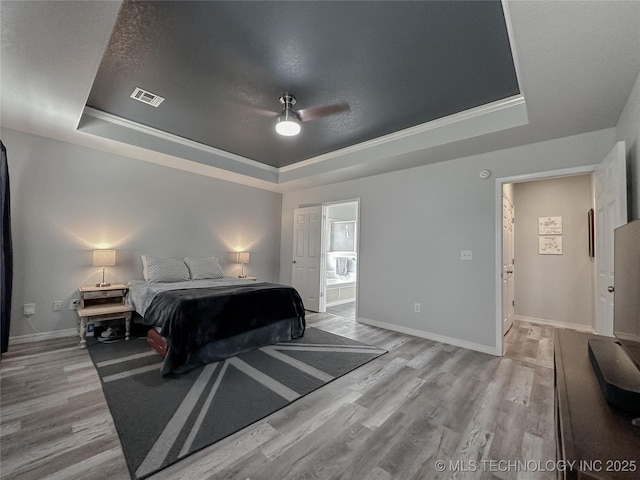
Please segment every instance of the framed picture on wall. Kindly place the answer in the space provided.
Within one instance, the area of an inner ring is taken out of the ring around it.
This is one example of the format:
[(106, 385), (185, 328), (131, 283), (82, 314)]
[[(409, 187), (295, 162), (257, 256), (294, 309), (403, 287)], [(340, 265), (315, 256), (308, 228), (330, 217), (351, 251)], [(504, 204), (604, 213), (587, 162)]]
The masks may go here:
[(539, 238), (539, 255), (562, 255), (563, 244), (561, 235), (540, 235)]
[(593, 258), (595, 255), (595, 244), (594, 221), (594, 210), (593, 208), (588, 211), (588, 236), (589, 256)]
[(539, 217), (539, 228), (538, 235), (562, 235), (562, 216), (554, 216), (552, 217)]

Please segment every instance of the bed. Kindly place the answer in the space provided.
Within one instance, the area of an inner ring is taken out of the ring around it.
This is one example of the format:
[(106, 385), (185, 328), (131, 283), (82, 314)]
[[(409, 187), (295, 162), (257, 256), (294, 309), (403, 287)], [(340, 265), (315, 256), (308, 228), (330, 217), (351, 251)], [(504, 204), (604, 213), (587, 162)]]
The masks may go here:
[(218, 278), (200, 278), (167, 282), (133, 280), (129, 282), (128, 302), (142, 318), (144, 324), (156, 329), (167, 341), (167, 352), (161, 368), (162, 375), (183, 373), (201, 364), (213, 362), (262, 346), (302, 337), (306, 326), (304, 308), (301, 298), (295, 289), (289, 286), (228, 277)]

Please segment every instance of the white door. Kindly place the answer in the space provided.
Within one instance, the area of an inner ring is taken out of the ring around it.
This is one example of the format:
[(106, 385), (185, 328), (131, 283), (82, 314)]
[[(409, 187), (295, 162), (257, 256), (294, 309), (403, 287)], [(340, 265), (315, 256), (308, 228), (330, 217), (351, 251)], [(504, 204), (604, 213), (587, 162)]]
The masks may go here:
[(595, 246), (596, 281), (596, 322), (595, 329), (598, 334), (613, 336), (613, 294), (609, 287), (614, 286), (613, 279), (614, 265), (613, 260), (614, 238), (614, 229), (626, 223), (627, 216), (626, 173), (625, 146), (624, 142), (618, 142), (598, 167), (594, 174), (596, 211)]
[(515, 213), (514, 206), (507, 196), (503, 196), (503, 265), (502, 269), (503, 291), (502, 295), (503, 303), (503, 336), (511, 328), (515, 312), (514, 293), (514, 233)]
[(322, 232), (322, 206), (294, 209), (294, 228), (292, 274), (292, 285), (299, 293), (302, 298), (305, 309), (313, 311), (320, 311), (321, 277), (321, 254)]

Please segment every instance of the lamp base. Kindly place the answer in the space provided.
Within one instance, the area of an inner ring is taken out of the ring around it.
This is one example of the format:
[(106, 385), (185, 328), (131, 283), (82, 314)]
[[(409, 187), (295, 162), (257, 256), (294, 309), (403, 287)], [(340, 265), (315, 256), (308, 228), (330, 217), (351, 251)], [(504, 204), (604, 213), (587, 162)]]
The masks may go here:
[(108, 287), (112, 285), (109, 283), (105, 283), (104, 282), (96, 284), (96, 287)]
[(247, 278), (247, 275), (239, 275), (238, 278)]

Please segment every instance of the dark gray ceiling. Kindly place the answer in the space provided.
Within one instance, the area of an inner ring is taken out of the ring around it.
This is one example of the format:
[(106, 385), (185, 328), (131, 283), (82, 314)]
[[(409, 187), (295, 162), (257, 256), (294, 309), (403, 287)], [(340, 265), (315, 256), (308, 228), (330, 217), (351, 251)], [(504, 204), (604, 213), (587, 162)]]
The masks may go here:
[[(322, 2), (124, 2), (87, 102), (93, 108), (279, 168), (297, 162), (520, 93), (500, 1)], [(351, 111), (304, 123), (300, 136), (284, 138), (275, 133), (274, 126), (279, 107), (278, 96), (287, 90), (298, 98), (297, 108), (307, 108), (347, 101)], [(136, 85), (166, 98), (157, 109), (129, 98)]]

